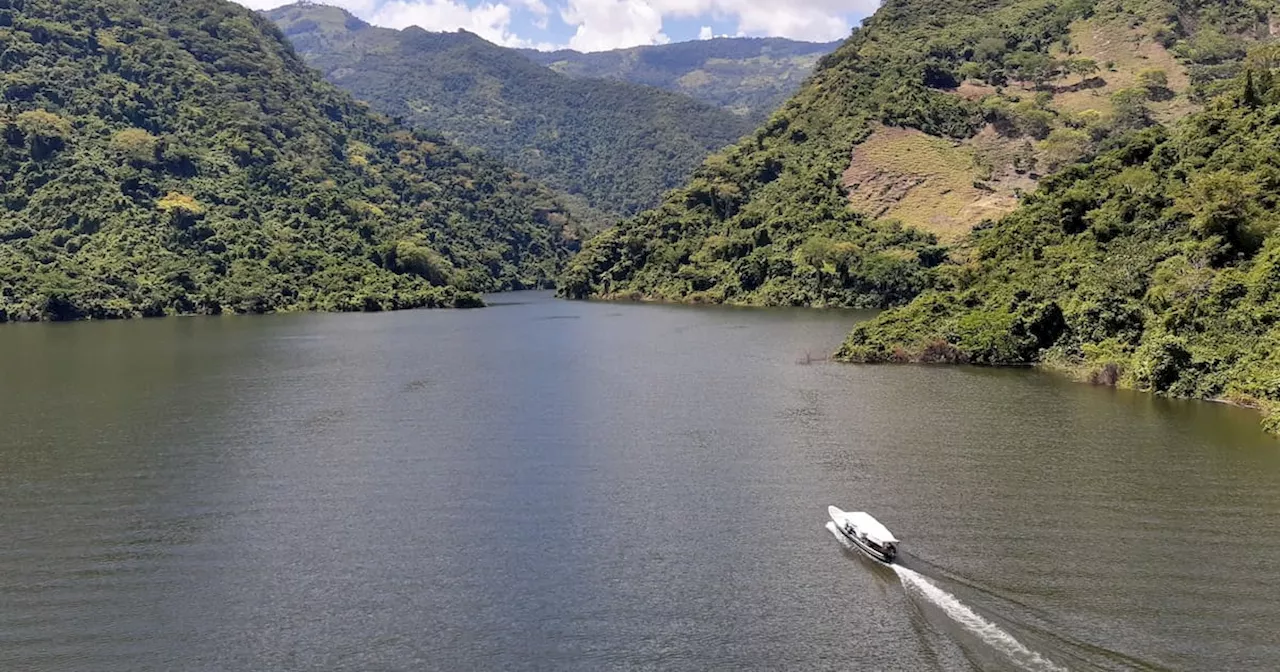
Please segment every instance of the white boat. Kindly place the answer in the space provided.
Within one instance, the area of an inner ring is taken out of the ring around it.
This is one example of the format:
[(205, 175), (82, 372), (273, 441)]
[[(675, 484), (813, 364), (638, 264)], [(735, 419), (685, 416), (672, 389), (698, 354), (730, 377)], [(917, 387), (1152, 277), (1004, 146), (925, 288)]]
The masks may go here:
[(838, 530), (858, 548), (870, 557), (885, 563), (892, 563), (897, 554), (897, 545), (900, 541), (873, 517), (865, 512), (846, 512), (834, 506), (828, 506), (828, 512)]

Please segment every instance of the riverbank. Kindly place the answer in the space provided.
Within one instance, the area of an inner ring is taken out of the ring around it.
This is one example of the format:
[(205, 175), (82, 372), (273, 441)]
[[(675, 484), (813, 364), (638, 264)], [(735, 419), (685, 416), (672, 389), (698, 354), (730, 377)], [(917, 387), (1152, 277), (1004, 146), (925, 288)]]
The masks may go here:
[[(1108, 386), (1162, 396), (1167, 396), (1132, 384), (1131, 379), (1126, 377), (1124, 366), (1114, 361), (1074, 362), (1064, 357), (1058, 356), (1049, 358), (1035, 365), (1036, 368), (1067, 377), (1077, 382), (1086, 384)], [(1223, 404), (1256, 411), (1259, 415), (1264, 429), (1280, 438), (1280, 403), (1240, 393), (1209, 397), (1174, 397), (1219, 404)]]
[(674, 297), (658, 294), (632, 291), (596, 294), (580, 299), (558, 295), (558, 297), (567, 300), (578, 300), (631, 303), (643, 303), (669, 305), (753, 307), (758, 308), (790, 308), (828, 310), (836, 309), (859, 310), (880, 310), (882, 307), (850, 305), (842, 303), (830, 303), (822, 301), (797, 303), (763, 300), (753, 294), (745, 300), (738, 298), (727, 298), (712, 292), (698, 292)]
[(1263, 428), (1273, 435), (1280, 437), (1280, 403), (1239, 392), (1215, 396), (1183, 396), (1164, 394), (1137, 384), (1138, 377), (1132, 375), (1133, 365), (1118, 358), (1100, 358), (1089, 360), (1073, 359), (1053, 350), (1044, 353), (1038, 361), (1029, 363), (975, 362), (964, 351), (942, 338), (909, 348), (901, 345), (882, 350), (853, 344), (847, 339), (831, 357), (837, 361), (854, 364), (973, 365), (995, 368), (1034, 368), (1055, 374), (1080, 383), (1126, 389), (1153, 395), (1230, 405), (1258, 412)]
[(481, 294), (456, 290), (451, 287), (433, 287), (428, 290), (409, 293), (395, 293), (385, 296), (355, 293), (318, 300), (306, 300), (293, 303), (275, 304), (263, 298), (251, 299), (231, 304), (206, 300), (157, 302), (140, 307), (120, 302), (82, 305), (61, 296), (48, 296), (28, 305), (18, 303), (0, 306), (0, 323), (25, 323), (128, 320), (168, 317), (211, 316), (227, 314), (246, 315), (280, 314), (313, 312), (326, 313), (377, 312), (423, 309), (467, 309), (485, 307)]

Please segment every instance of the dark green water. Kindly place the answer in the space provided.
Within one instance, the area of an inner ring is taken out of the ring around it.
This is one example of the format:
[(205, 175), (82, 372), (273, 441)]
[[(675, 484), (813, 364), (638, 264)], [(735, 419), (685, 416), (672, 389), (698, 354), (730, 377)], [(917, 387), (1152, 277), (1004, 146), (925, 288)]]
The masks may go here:
[[(1035, 372), (796, 363), (834, 349), (857, 314), (794, 310), (766, 311), (556, 302), (544, 294), (516, 294), (490, 309), (372, 315), (302, 315), (0, 327), (0, 670), (865, 669), (1265, 669), (1280, 662), (1280, 444), (1263, 436), (1252, 412), (1077, 385)], [(844, 549), (824, 528), (827, 504), (871, 511), (904, 540), (905, 566), (971, 613)]]

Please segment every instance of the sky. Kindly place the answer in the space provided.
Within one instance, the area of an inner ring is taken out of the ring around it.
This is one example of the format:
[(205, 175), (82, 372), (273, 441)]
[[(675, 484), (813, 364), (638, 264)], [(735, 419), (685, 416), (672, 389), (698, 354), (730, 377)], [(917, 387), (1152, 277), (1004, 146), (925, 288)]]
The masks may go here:
[[(831, 41), (846, 38), (854, 26), (875, 10), (880, 0), (321, 0), (322, 4), (341, 6), (371, 24), (398, 29), (414, 25), (434, 31), (465, 29), (504, 46), (547, 49), (570, 48), (582, 51), (596, 51), (724, 36), (774, 36), (811, 41)], [(238, 0), (252, 9), (268, 9), (283, 4), (283, 0)]]

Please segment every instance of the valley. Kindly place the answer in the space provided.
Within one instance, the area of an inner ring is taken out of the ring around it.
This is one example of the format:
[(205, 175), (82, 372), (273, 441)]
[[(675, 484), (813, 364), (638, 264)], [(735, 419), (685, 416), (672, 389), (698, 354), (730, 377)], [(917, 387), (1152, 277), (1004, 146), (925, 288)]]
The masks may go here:
[(338, 8), (307, 4), (286, 6), (268, 12), (303, 58), (333, 82), (380, 111), (405, 120), (410, 125), (443, 133), (452, 141), (474, 147), (569, 195), (569, 204), (579, 203), (578, 217), (596, 229), (656, 204), (664, 192), (680, 184), (706, 155), (737, 140), (751, 129), (753, 123), (728, 111), (688, 97), (622, 81), (571, 78), (534, 63), (519, 52), (495, 45), (467, 32), (431, 33), (414, 27), (401, 31), (373, 27)]
[(1280, 0), (888, 0), (856, 10), (818, 0), (782, 4), (461, 0), (338, 0), (271, 7), (255, 0), (0, 0), (0, 566), (0, 671), (789, 669), (986, 670), (1267, 669), (1278, 660), (1280, 550), (1280, 59)]

